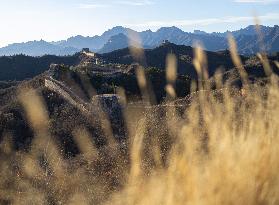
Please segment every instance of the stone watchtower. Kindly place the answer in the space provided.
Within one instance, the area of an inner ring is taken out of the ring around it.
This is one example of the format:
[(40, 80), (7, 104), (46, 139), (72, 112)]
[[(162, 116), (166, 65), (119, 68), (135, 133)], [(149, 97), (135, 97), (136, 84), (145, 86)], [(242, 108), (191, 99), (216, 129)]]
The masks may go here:
[(168, 40), (163, 40), (162, 45), (167, 45), (172, 43)]
[(82, 52), (89, 53), (90, 51), (90, 49), (88, 48), (84, 48), (83, 47)]

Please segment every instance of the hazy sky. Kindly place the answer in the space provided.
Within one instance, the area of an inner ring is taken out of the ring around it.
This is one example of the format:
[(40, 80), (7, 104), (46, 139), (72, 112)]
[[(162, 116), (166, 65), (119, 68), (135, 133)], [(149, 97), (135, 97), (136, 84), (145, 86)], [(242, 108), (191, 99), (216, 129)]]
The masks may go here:
[(191, 31), (198, 29), (208, 31), (218, 31), (235, 30), (253, 23), (253, 17), (255, 14), (260, 17), (262, 24), (269, 25), (279, 24), (279, 0), (175, 0), (83, 0), (0, 0), (0, 19), (1, 24), (0, 37), (0, 46), (4, 46), (10, 43), (44, 39), (48, 41), (65, 39), (78, 34), (87, 36), (91, 36), (102, 33), (106, 30), (114, 26), (120, 25), (132, 28), (139, 31), (147, 29), (155, 30), (163, 26), (176, 26), (186, 31)]

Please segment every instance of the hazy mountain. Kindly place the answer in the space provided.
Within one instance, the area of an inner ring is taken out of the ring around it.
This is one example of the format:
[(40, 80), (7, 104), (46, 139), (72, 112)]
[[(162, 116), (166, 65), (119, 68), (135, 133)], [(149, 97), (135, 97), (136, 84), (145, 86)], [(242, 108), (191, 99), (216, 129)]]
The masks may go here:
[[(38, 56), (46, 54), (65, 55), (74, 53), (84, 48), (88, 48), (93, 51), (103, 53), (124, 48), (128, 46), (128, 37), (133, 41), (137, 41), (138, 36), (141, 40), (144, 48), (153, 48), (159, 46), (163, 41), (167, 40), (174, 44), (181, 45), (192, 46), (196, 44), (196, 42), (200, 42), (207, 51), (216, 51), (228, 49), (227, 40), (227, 36), (230, 32), (236, 39), (240, 53), (246, 55), (252, 55), (258, 52), (260, 49), (257, 32), (252, 25), (237, 31), (218, 33), (207, 33), (196, 29), (193, 33), (183, 31), (176, 27), (165, 27), (161, 28), (156, 31), (147, 30), (142, 32), (137, 32), (131, 29), (119, 26), (113, 28), (105, 32), (100, 36), (86, 37), (79, 35), (68, 39), (50, 43), (43, 41), (33, 41), (25, 43), (20, 43), (12, 44), (3, 48), (0, 48), (0, 55), (12, 55), (21, 53), (34, 56)], [(279, 51), (278, 40), (278, 26), (271, 27), (265, 26), (260, 26), (263, 42), (268, 53)]]
[[(227, 36), (229, 32), (219, 33), (208, 33), (201, 31), (194, 31), (194, 33), (185, 32), (180, 29), (176, 27), (164, 27), (154, 32), (150, 30), (137, 33), (140, 37), (145, 48), (152, 48), (160, 45), (163, 41), (167, 40), (175, 44), (180, 45), (193, 46), (198, 42), (202, 44), (205, 50), (211, 51), (215, 51), (224, 50), (228, 48), (227, 40)], [(236, 39), (239, 48), (239, 52), (244, 55), (252, 55), (260, 51), (260, 44), (258, 41), (258, 34), (254, 26), (251, 25), (246, 28), (231, 32)], [(260, 26), (261, 34), (263, 38), (263, 42), (266, 47), (266, 51), (270, 53), (274, 52), (279, 51), (278, 42), (278, 26), (270, 27), (264, 26)], [(122, 46), (116, 47), (115, 46), (115, 50), (120, 49)], [(118, 44), (115, 41), (114, 44)]]
[(237, 44), (238, 42), (238, 46), (239, 52), (240, 50), (242, 54), (247, 54), (247, 55), (261, 51), (261, 49), (263, 49), (270, 53), (278, 52), (279, 50), (279, 26), (274, 26), (267, 31), (265, 32), (261, 32), (262, 38), (262, 42), (260, 41), (258, 36), (246, 35), (238, 35), (236, 38)]
[[(221, 37), (228, 37), (226, 36), (230, 33), (235, 37), (241, 36), (242, 35), (249, 36), (253, 36), (257, 35), (258, 30), (257, 32), (255, 25), (250, 25), (246, 27), (236, 31), (227, 31), (222, 33), (214, 32), (210, 34), (214, 35)], [(260, 30), (260, 32), (264, 35), (272, 30), (273, 27), (265, 26), (261, 25), (258, 27)], [(205, 34), (209, 34), (210, 33), (207, 33)]]
[[(121, 33), (119, 34), (114, 36), (113, 35), (99, 51), (98, 49), (98, 53), (104, 54), (102, 53), (108, 53), (117, 50), (129, 47), (130, 46), (138, 47), (141, 44), (137, 40), (132, 38), (133, 37), (129, 37), (126, 35)], [(144, 45), (143, 47), (146, 49), (150, 49), (154, 47), (152, 46)], [(155, 43), (154, 45), (156, 45)]]
[(277, 25), (278, 26), (274, 26), (265, 36), (264, 34), (264, 38), (263, 40), (265, 44), (265, 49), (271, 52), (278, 52), (279, 48), (279, 26)]
[(219, 50), (224, 49), (226, 46), (226, 39), (221, 37), (214, 36), (201, 34), (190, 33), (184, 32), (182, 30), (175, 27), (171, 27), (167, 28), (162, 28), (157, 31), (152, 33), (153, 37), (153, 38), (149, 39), (151, 38), (146, 39), (144, 35), (143, 36), (141, 35), (144, 45), (155, 46), (157, 46), (161, 44), (164, 40), (168, 40), (172, 43), (179, 45), (193, 46), (194, 45), (198, 42), (202, 43), (202, 44), (206, 50), (216, 51)]
[(130, 33), (136, 32), (130, 29), (119, 26), (117, 26), (105, 32), (100, 36), (86, 37), (84, 37), (80, 35), (73, 37), (70, 38), (65, 41), (57, 45), (59, 45), (63, 47), (73, 47), (81, 49), (84, 48), (88, 48), (93, 51), (97, 51), (101, 49), (110, 39), (110, 38), (119, 34), (125, 34), (126, 36)]
[(9, 45), (0, 49), (0, 55), (6, 55), (6, 56), (10, 55), (23, 54), (33, 56), (40, 56), (48, 54), (53, 55), (71, 55), (79, 51), (79, 49), (72, 47), (62, 47), (58, 45), (54, 45), (45, 41), (41, 40), (42, 41), (32, 41), (24, 43), (17, 43)]
[[(259, 45), (257, 41), (257, 33), (255, 26), (251, 25), (238, 31), (219, 33), (207, 33), (203, 31), (196, 30), (192, 33), (183, 31), (176, 27), (163, 27), (154, 32), (150, 30), (148, 30), (141, 32), (137, 32), (131, 29), (122, 27), (121, 26), (115, 27), (107, 31), (102, 36), (86, 37), (79, 36), (70, 38), (64, 43), (60, 44), (60, 46), (67, 46), (76, 47), (80, 49), (84, 47), (89, 47), (93, 51), (102, 53), (120, 49), (128, 47), (128, 38), (132, 38), (137, 35), (141, 40), (144, 48), (153, 48), (159, 45), (166, 40), (178, 45), (183, 45), (192, 46), (199, 42), (203, 45), (206, 50), (213, 51), (224, 50), (228, 48), (227, 41), (227, 36), (229, 32), (235, 37), (239, 46), (239, 51), (241, 54), (250, 55), (259, 51)], [(270, 52), (279, 51), (279, 47), (272, 45), (276, 38), (276, 32), (271, 32), (279, 26), (272, 27), (264, 26), (260, 26), (261, 33), (264, 37), (264, 42), (267, 46), (267, 51)], [(119, 33), (130, 37), (126, 38)]]
[(89, 48), (93, 51), (95, 51), (99, 49), (105, 42), (105, 40), (103, 40), (98, 36), (90, 37), (86, 37), (79, 35), (77, 36), (68, 38), (68, 39), (64, 41), (57, 45), (64, 47), (74, 47), (80, 49), (85, 48)]
[[(226, 39), (222, 37), (206, 35), (197, 34), (189, 33), (185, 32), (178, 28), (174, 27), (164, 27), (154, 32), (150, 30), (145, 31), (137, 33), (141, 40), (141, 42), (144, 48), (153, 48), (159, 46), (163, 41), (167, 40), (173, 43), (178, 45), (182, 45), (193, 46), (197, 42), (202, 42), (203, 46), (208, 50), (214, 50), (212, 51), (220, 50), (226, 48)], [(111, 40), (105, 44), (103, 48), (97, 52), (103, 53), (124, 48), (125, 43), (123, 43), (128, 40), (122, 35), (108, 40)], [(130, 35), (130, 38), (134, 38), (133, 35)], [(135, 32), (135, 31), (130, 30), (130, 33)], [(126, 47), (128, 47), (128, 43), (126, 42)], [(124, 32), (123, 34), (127, 36)], [(133, 43), (130, 44), (133, 45)]]
[(115, 26), (117, 27), (112, 27), (114, 28), (110, 29), (102, 34), (101, 37), (105, 39), (106, 41), (110, 38), (115, 35), (117, 35), (121, 33), (126, 35), (126, 36), (130, 35), (132, 36), (136, 34), (137, 32), (131, 29), (120, 26)]
[(129, 47), (129, 38), (125, 35), (121, 33), (120, 34), (113, 36), (112, 36), (98, 52), (101, 53), (107, 53), (116, 50)]

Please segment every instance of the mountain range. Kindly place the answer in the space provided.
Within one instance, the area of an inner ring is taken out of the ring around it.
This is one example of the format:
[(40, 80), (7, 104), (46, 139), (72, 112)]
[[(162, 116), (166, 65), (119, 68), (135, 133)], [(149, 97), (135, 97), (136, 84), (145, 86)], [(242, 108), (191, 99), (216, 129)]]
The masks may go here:
[[(130, 48), (125, 48), (113, 51), (109, 53), (97, 54), (93, 55), (92, 62), (97, 62), (105, 68), (109, 65), (121, 65), (126, 66), (135, 64), (139, 64), (146, 68), (155, 68), (164, 71), (166, 64), (167, 55), (170, 53), (174, 54), (177, 58), (178, 74), (185, 75), (193, 79), (197, 78), (195, 69), (193, 63), (195, 55), (193, 47), (182, 45), (178, 45), (168, 42), (166, 42), (155, 48), (151, 49), (144, 49), (144, 58), (134, 58), (130, 51)], [(62, 64), (66, 66), (75, 66), (88, 58), (87, 53), (79, 52), (72, 55), (64, 56), (46, 55), (39, 57), (35, 57), (23, 55), (5, 56), (0, 57), (0, 81), (20, 81), (33, 78), (48, 70), (51, 64)], [(215, 73), (217, 69), (221, 69), (226, 72), (229, 71), (235, 67), (232, 61), (228, 50), (216, 52), (208, 51), (205, 52), (208, 62), (208, 70), (210, 77)], [(244, 65), (252, 68), (253, 75), (264, 75), (263, 69), (258, 69), (258, 59), (254, 56), (249, 57), (241, 55), (240, 57)], [(271, 62), (278, 61), (279, 53), (268, 56), (268, 57)]]
[[(258, 37), (258, 33), (253, 25), (247, 27), (236, 31), (219, 33), (215, 32), (211, 33), (207, 33), (203, 31), (196, 30), (193, 32), (186, 32), (176, 27), (163, 27), (155, 31), (148, 30), (140, 32), (120, 26), (115, 27), (105, 32), (101, 36), (85, 37), (80, 35), (68, 38), (68, 39), (55, 42), (47, 42), (42, 40), (38, 41), (32, 41), (24, 43), (17, 43), (9, 45), (0, 49), (0, 55), (2, 56), (7, 55), (24, 54), (32, 56), (40, 56), (48, 54), (53, 55), (71, 55), (79, 51), (83, 48), (88, 48), (92, 51), (100, 53), (106, 53), (131, 46), (135, 46), (139, 44), (139, 38), (141, 45), (145, 48), (154, 48), (160, 45), (165, 40), (178, 45), (193, 46), (196, 42), (200, 42), (203, 46), (205, 50), (214, 51), (226, 50), (228, 47), (227, 36), (230, 32), (234, 36), (238, 45), (239, 53), (243, 55), (252, 55), (260, 51), (263, 44), (265, 51), (271, 54), (279, 51), (279, 26), (277, 25), (272, 27), (264, 26), (259, 26), (261, 33), (261, 38)], [(258, 41), (262, 38), (262, 42)]]

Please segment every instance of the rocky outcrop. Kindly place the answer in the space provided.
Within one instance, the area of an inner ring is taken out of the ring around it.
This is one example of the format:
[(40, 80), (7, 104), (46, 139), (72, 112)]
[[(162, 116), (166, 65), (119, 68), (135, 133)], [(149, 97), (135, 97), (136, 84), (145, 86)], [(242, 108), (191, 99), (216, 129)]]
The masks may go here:
[(91, 101), (92, 105), (101, 108), (101, 113), (102, 111), (105, 115), (100, 117), (106, 117), (109, 121), (111, 125), (112, 131), (116, 139), (122, 141), (126, 139), (126, 132), (125, 125), (123, 117), (123, 108), (121, 104), (121, 100), (119, 95), (114, 94), (106, 94), (102, 95), (97, 95), (93, 97)]
[(119, 140), (125, 139), (125, 128), (122, 113), (122, 107), (120, 103), (120, 96), (113, 94), (109, 94), (99, 95), (93, 96), (91, 102), (87, 102), (85, 101), (77, 95), (69, 88), (61, 82), (50, 77), (45, 80), (45, 87), (61, 96), (63, 98), (69, 103), (80, 110), (81, 113), (88, 119), (97, 126), (101, 124), (104, 119), (110, 122), (114, 137)]

